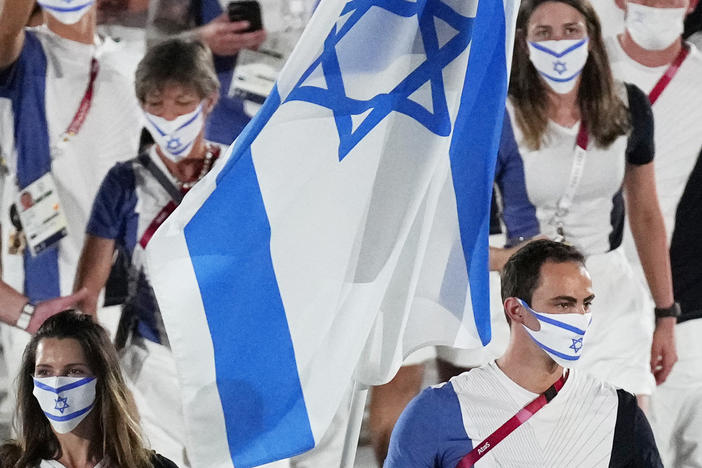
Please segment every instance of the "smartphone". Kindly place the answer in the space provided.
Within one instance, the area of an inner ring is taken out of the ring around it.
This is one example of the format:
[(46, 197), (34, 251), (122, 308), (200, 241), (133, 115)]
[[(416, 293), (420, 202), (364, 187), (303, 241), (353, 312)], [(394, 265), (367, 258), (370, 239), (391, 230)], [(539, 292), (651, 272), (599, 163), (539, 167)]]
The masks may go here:
[(256, 31), (262, 29), (262, 19), (260, 5), (258, 1), (254, 0), (238, 0), (230, 2), (227, 6), (227, 11), (230, 21), (248, 21), (250, 25), (246, 32)]

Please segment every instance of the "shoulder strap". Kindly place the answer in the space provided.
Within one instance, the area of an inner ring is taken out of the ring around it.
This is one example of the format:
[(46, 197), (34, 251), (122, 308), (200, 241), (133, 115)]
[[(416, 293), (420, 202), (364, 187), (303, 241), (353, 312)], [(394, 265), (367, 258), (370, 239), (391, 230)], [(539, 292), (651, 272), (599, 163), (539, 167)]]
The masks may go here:
[(139, 154), (137, 160), (144, 168), (148, 170), (171, 197), (176, 204), (180, 204), (183, 198), (183, 194), (153, 162), (151, 159), (147, 150)]

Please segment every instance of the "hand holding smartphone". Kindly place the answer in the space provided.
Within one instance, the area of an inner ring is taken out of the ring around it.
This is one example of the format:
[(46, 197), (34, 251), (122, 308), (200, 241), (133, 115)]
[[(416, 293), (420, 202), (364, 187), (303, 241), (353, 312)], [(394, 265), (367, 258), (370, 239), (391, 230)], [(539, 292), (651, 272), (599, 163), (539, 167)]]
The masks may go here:
[(227, 14), (231, 22), (240, 21), (248, 21), (250, 25), (248, 29), (241, 32), (250, 32), (260, 30), (263, 28), (260, 4), (255, 0), (236, 0), (230, 2), (227, 6)]

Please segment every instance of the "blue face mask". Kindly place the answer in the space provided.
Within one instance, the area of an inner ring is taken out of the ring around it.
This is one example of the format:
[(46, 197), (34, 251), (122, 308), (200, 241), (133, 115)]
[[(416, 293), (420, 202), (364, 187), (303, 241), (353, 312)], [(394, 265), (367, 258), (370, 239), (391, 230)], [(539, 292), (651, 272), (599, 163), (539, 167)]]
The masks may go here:
[(535, 42), (528, 42), (529, 56), (532, 63), (544, 80), (556, 93), (563, 94), (570, 92), (574, 87), (581, 72), (584, 67), (588, 57), (588, 37), (577, 40), (554, 40)]
[(61, 23), (66, 24), (75, 24), (89, 11), (95, 0), (37, 0), (39, 5)]
[(522, 324), (524, 328), (536, 344), (550, 356), (555, 362), (563, 367), (572, 367), (582, 354), (583, 340), (586, 332), (591, 322), (591, 313), (568, 313), (558, 314), (537, 312), (530, 308), (525, 301), (518, 299), (521, 305), (539, 321), (540, 329), (536, 331)]

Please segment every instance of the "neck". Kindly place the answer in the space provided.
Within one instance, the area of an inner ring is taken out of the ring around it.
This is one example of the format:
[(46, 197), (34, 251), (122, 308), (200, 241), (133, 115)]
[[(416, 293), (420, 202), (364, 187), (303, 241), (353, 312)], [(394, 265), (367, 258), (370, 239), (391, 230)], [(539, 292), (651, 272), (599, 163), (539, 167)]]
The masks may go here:
[(617, 36), (620, 44), (625, 53), (631, 58), (642, 65), (649, 67), (657, 67), (667, 65), (673, 62), (679, 53), (682, 47), (682, 38), (679, 38), (666, 48), (661, 50), (648, 50), (641, 47), (634, 41), (628, 31)]
[(201, 164), (198, 164), (205, 158), (207, 151), (207, 146), (201, 134), (193, 144), (193, 148), (187, 157), (176, 163), (164, 155), (159, 147), (156, 147), (157, 153), (166, 166), (170, 173), (177, 179), (182, 182), (189, 182), (197, 178), (201, 169)]
[(58, 461), (67, 468), (93, 468), (99, 461), (95, 455), (91, 454), (91, 435), (92, 431), (85, 430), (87, 424), (93, 420), (92, 415), (86, 418), (77, 428), (70, 432), (65, 434), (61, 434), (55, 433), (60, 445), (62, 456)]
[(60, 22), (48, 13), (44, 11), (44, 22), (51, 31), (63, 38), (77, 42), (87, 44), (92, 44), (95, 42), (96, 26), (96, 16), (94, 5), (77, 23), (69, 25)]
[(561, 377), (564, 369), (549, 357), (527, 336), (528, 342), (524, 341), (523, 337), (512, 336), (508, 350), (496, 361), (499, 368), (513, 381), (523, 388), (534, 393), (543, 393)]
[(578, 103), (578, 91), (580, 78), (578, 77), (578, 81), (574, 87), (570, 92), (564, 94), (556, 93), (549, 88), (547, 92), (549, 103), (548, 114), (550, 119), (562, 126), (570, 127), (580, 120), (580, 109)]

